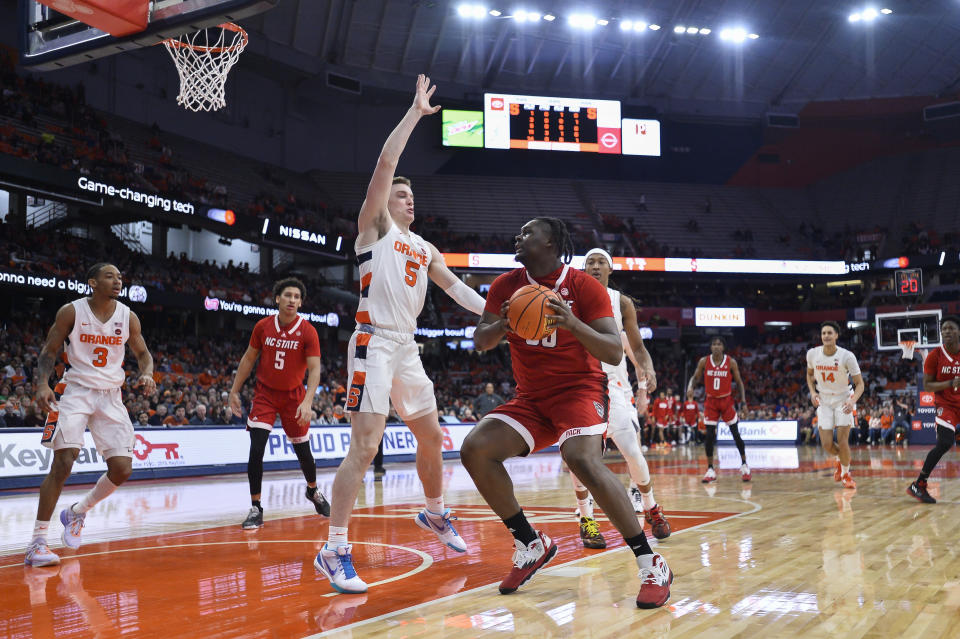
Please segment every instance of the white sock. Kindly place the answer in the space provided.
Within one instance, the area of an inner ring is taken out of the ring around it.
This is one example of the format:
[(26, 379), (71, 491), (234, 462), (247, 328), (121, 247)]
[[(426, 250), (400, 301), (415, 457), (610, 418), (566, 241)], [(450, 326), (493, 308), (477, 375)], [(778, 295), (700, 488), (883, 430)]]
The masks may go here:
[(849, 472), (849, 466), (841, 466), (841, 474), (844, 475), (848, 474)]
[(594, 514), (593, 510), (593, 506), (588, 495), (587, 497), (581, 500), (578, 498), (577, 503), (579, 510), (580, 516), (593, 518)]
[(445, 511), (444, 500), (442, 495), (435, 498), (425, 497), (425, 503), (427, 512), (440, 518)]
[(92, 489), (86, 493), (80, 501), (73, 506), (73, 512), (80, 514), (85, 514), (101, 501), (106, 498), (116, 490), (117, 486), (112, 483), (106, 474), (103, 474)]
[(47, 521), (36, 520), (35, 523), (32, 539), (41, 539), (46, 540), (50, 523), (49, 520)]
[(347, 527), (341, 527), (329, 526), (329, 538), (326, 545), (327, 549), (334, 550), (342, 545), (347, 545), (348, 543), (347, 533), (348, 529)]
[(645, 493), (641, 492), (641, 499), (644, 510), (649, 510), (656, 506), (656, 503), (652, 487), (649, 491)]

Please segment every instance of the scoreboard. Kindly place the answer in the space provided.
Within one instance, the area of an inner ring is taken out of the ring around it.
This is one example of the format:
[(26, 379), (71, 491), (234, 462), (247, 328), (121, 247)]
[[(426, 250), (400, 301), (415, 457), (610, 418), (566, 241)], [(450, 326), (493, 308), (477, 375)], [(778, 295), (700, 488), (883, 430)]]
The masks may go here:
[(620, 105), (619, 101), (497, 94), (485, 94), (484, 103), (485, 135), (485, 147), (502, 149), (513, 148), (594, 152), (619, 154), (621, 146), (620, 135)]
[(484, 147), (491, 149), (526, 149), (638, 155), (660, 155), (660, 122), (653, 120), (621, 119), (621, 102), (612, 100), (497, 94), (487, 93), (484, 97)]

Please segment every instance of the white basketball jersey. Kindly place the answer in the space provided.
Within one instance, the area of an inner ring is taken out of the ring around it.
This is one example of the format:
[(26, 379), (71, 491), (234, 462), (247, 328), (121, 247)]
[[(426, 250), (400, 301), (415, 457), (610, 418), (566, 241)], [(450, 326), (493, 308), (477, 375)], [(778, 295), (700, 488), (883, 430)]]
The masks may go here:
[(814, 370), (818, 393), (829, 395), (849, 395), (851, 391), (850, 378), (862, 373), (854, 354), (846, 349), (839, 347), (833, 355), (824, 354), (822, 345), (811, 349), (807, 353), (807, 366)]
[(123, 384), (125, 377), (123, 365), (125, 354), (125, 345), (129, 337), (129, 323), (130, 311), (128, 307), (118, 301), (113, 315), (105, 322), (99, 321), (90, 308), (87, 298), (82, 298), (71, 302), (75, 310), (75, 321), (68, 338), (66, 349), (69, 367), (64, 376), (64, 381), (68, 384), (76, 384), (89, 389), (106, 390), (120, 388)]
[(416, 328), (416, 321), (423, 307), (428, 281), (427, 273), (432, 256), (426, 241), (415, 233), (404, 234), (391, 221), (389, 230), (382, 238), (372, 244), (356, 248), (361, 290), (356, 322), (360, 324), (368, 324), (384, 329), (412, 334)]
[[(625, 392), (632, 393), (626, 364), (627, 358), (625, 355), (621, 360), (619, 364), (615, 366), (601, 362), (603, 371), (608, 375), (608, 385), (611, 390), (615, 389), (619, 389)], [(623, 333), (623, 318), (620, 304), (621, 296), (620, 292), (611, 288), (607, 288), (613, 310), (614, 319), (619, 333)]]

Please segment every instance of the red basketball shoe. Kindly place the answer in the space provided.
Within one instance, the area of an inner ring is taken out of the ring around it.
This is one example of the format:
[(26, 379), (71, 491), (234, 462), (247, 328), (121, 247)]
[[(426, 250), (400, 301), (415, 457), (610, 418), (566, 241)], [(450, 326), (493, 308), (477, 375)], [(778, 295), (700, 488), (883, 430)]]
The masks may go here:
[(637, 597), (636, 604), (638, 608), (655, 608), (664, 605), (670, 596), (670, 586), (673, 580), (673, 574), (660, 554), (655, 554), (637, 556), (637, 563), (640, 568), (641, 588)]
[(550, 538), (541, 531), (537, 531), (537, 539), (525, 546), (520, 541), (515, 540), (516, 549), (513, 558), (514, 567), (500, 585), (499, 589), (501, 594), (509, 594), (514, 592), (534, 575), (539, 569), (548, 564), (551, 559), (556, 555), (558, 547)]

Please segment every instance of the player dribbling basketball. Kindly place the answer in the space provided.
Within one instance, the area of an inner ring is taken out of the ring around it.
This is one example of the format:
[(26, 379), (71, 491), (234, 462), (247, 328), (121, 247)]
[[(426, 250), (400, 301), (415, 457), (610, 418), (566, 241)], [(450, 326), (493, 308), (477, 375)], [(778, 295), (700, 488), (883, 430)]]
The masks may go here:
[[(517, 387), (516, 397), (486, 415), (463, 442), (460, 457), (483, 497), (514, 537), (513, 568), (500, 585), (501, 594), (511, 594), (549, 562), (557, 553), (557, 545), (547, 535), (532, 528), (515, 497), (511, 479), (502, 462), (509, 457), (523, 456), (558, 443), (565, 463), (591, 492), (633, 552), (640, 570), (641, 585), (636, 606), (645, 608), (660, 607), (668, 600), (673, 576), (662, 556), (652, 551), (623, 487), (602, 460), (602, 438), (608, 424), (607, 379), (599, 363), (618, 364), (623, 356), (623, 348), (607, 292), (597, 280), (567, 265), (574, 251), (564, 224), (556, 218), (537, 218), (525, 224), (516, 239), (516, 259), (525, 266), (501, 275), (492, 283), (483, 314), (473, 338), (479, 351), (495, 348), (505, 336), (508, 340)], [(516, 290), (528, 284), (539, 284), (554, 290), (563, 301), (547, 301), (554, 314), (547, 317), (548, 326), (556, 329), (540, 340), (526, 340), (509, 330), (509, 299)]]

